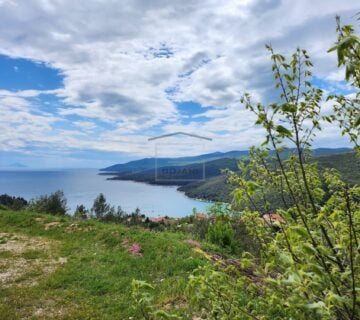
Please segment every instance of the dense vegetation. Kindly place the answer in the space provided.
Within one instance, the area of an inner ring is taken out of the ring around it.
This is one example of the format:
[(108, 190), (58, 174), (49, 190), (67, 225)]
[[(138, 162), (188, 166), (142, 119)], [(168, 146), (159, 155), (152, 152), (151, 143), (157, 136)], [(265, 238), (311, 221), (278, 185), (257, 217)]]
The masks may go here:
[[(189, 157), (161, 158), (162, 157), (152, 158), (146, 158), (132, 161), (120, 164), (116, 164), (102, 169), (100, 170), (104, 173), (139, 173), (143, 171), (154, 169), (155, 163), (158, 168), (166, 167), (185, 166), (191, 164), (197, 164), (226, 158), (233, 159), (241, 159), (247, 157), (249, 154), (249, 150), (235, 151), (221, 152), (217, 152)], [(321, 156), (330, 155), (336, 153), (346, 153), (352, 150), (349, 148), (338, 148), (334, 149), (330, 148), (317, 148), (313, 150), (313, 156)], [(282, 151), (282, 155), (285, 156), (294, 150), (291, 149)]]
[[(226, 175), (222, 173), (224, 169), (229, 169), (234, 171), (238, 171), (238, 158), (220, 158), (222, 159), (213, 160), (202, 163), (196, 163), (184, 165), (168, 166), (157, 168), (155, 173), (154, 164), (151, 169), (135, 172), (117, 172), (115, 177), (108, 178), (112, 180), (129, 180), (153, 184), (166, 185), (176, 185), (181, 186), (177, 189), (184, 192), (189, 197), (230, 203), (232, 199), (232, 195), (233, 187), (227, 183)], [(312, 152), (316, 157), (311, 161), (316, 161), (320, 168), (335, 168), (339, 170), (346, 181), (352, 184), (360, 182), (360, 160), (346, 148), (338, 149), (316, 149)], [(294, 150), (281, 151), (281, 157), (287, 157), (292, 154)], [(248, 158), (250, 152), (246, 152), (246, 156), (243, 154), (243, 159)], [(274, 205), (276, 206), (279, 202), (275, 200)]]
[(230, 203), (232, 200), (232, 191), (235, 189), (227, 182), (227, 178), (226, 174), (220, 174), (220, 175), (206, 179), (205, 181), (198, 181), (187, 184), (179, 187), (178, 190), (184, 192), (188, 197), (213, 201)]
[(17, 197), (6, 195), (8, 194), (2, 194), (4, 195), (0, 195), (0, 206), (4, 207), (2, 208), (7, 208), (15, 210), (19, 210), (23, 208), (28, 205), (28, 201), (21, 197)]
[[(192, 182), (179, 187), (178, 190), (183, 191), (189, 197), (230, 203), (233, 199), (232, 192), (234, 191), (234, 187), (227, 183), (227, 176), (220, 171), (219, 175), (214, 176), (202, 181)], [(317, 163), (319, 168), (322, 170), (326, 168), (336, 168), (340, 173), (346, 183), (353, 184), (360, 184), (360, 159), (356, 156), (354, 152), (349, 152), (347, 153), (342, 153), (318, 156), (309, 160)], [(281, 199), (278, 197), (273, 197), (272, 206), (275, 209), (281, 205)], [(232, 158), (233, 165), (228, 167), (229, 169), (236, 168), (237, 169), (238, 160)]]
[(360, 158), (354, 153), (342, 154), (338, 154), (326, 157), (324, 156), (315, 159), (320, 169), (330, 168), (334, 168), (340, 173), (343, 180), (351, 185), (360, 184)]

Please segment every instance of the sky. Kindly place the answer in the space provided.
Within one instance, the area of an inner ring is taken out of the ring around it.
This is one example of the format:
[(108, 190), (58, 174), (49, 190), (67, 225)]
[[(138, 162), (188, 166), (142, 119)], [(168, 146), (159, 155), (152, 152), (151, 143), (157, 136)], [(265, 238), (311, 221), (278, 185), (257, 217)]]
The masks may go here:
[[(21, 163), (33, 168), (67, 167), (101, 167), (138, 158), (155, 156), (156, 148), (147, 138), (180, 131), (210, 137), (212, 142), (200, 147), (202, 152), (242, 150), (261, 143), (265, 137), (262, 129), (254, 125), (254, 116), (241, 105), (240, 98), (247, 91), (258, 101), (270, 104), (275, 98), (270, 59), (264, 45), (270, 42), (277, 52), (288, 55), (298, 47), (307, 49), (314, 64), (312, 82), (326, 92), (351, 93), (350, 89), (343, 80), (345, 72), (337, 67), (336, 54), (326, 53), (336, 40), (335, 15), (340, 15), (345, 23), (355, 23), (354, 15), (359, 11), (359, 0), (201, 0), (90, 0), (86, 1), (54, 0), (0, 0), (0, 167)], [(324, 124), (323, 130), (319, 134), (313, 147), (340, 147), (349, 146), (348, 142), (333, 125)], [(175, 141), (161, 150), (168, 156), (200, 153), (196, 144), (183, 139), (188, 148), (180, 148)], [(324, 113), (331, 107), (324, 102)]]

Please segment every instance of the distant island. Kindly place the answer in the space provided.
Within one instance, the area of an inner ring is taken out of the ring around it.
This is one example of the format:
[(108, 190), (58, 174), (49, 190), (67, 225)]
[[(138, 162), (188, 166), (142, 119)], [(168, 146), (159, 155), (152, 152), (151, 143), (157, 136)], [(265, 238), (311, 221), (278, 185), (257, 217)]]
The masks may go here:
[[(223, 169), (229, 169), (233, 171), (238, 171), (238, 165), (239, 159), (245, 159), (250, 151), (242, 151), (218, 152), (189, 157), (167, 158), (146, 158), (121, 164), (117, 164), (102, 169), (100, 174), (112, 176), (108, 180), (127, 180), (141, 182), (158, 185), (173, 185), (178, 186), (178, 190), (184, 192), (188, 197), (213, 201), (227, 202), (231, 202), (231, 194), (233, 187), (226, 182), (226, 176), (222, 172)], [(350, 148), (318, 148), (313, 150), (314, 159), (320, 168), (334, 168), (340, 171), (343, 176), (344, 180), (352, 184), (360, 183), (360, 161)], [(284, 157), (293, 151), (290, 149), (284, 152)]]
[(28, 166), (21, 163), (15, 162), (16, 163), (7, 164), (9, 165), (4, 165), (0, 166), (0, 168), (10, 168), (8, 169), (13, 168), (28, 168)]

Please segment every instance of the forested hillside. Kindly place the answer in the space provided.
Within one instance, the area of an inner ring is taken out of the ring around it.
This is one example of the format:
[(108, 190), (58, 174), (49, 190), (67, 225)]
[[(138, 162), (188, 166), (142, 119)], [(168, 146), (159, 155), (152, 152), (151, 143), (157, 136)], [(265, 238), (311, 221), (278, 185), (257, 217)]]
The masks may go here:
[[(153, 170), (156, 165), (159, 168), (165, 167), (182, 166), (207, 162), (225, 158), (236, 159), (241, 159), (249, 155), (249, 150), (242, 150), (238, 151), (234, 150), (235, 151), (221, 152), (217, 152), (186, 157), (160, 158), (162, 157), (154, 158), (145, 158), (117, 164), (99, 170), (105, 173), (138, 173), (149, 170)], [(347, 153), (351, 151), (351, 148), (317, 148), (313, 150), (313, 156), (322, 156), (341, 153)], [(291, 148), (282, 152), (282, 156), (285, 157), (290, 153), (294, 152), (295, 149)]]
[(239, 159), (248, 155), (248, 151), (231, 151), (227, 152), (216, 152), (212, 153), (186, 157), (170, 158), (146, 158), (132, 161), (120, 164), (117, 164), (101, 169), (101, 171), (106, 172), (132, 173), (136, 173), (148, 170), (152, 170), (155, 166), (160, 167), (185, 166), (185, 165), (194, 164), (202, 162), (206, 162), (226, 158), (234, 158)]
[[(227, 158), (223, 159), (214, 160), (203, 163), (198, 163), (181, 166), (170, 166), (154, 169), (133, 173), (129, 172), (119, 173), (114, 177), (108, 178), (112, 180), (130, 180), (162, 185), (180, 185), (179, 190), (184, 192), (188, 197), (224, 202), (230, 202), (233, 197), (231, 193), (234, 188), (226, 183), (226, 176), (222, 173), (223, 169), (229, 169), (233, 171), (238, 171), (238, 159), (234, 158)], [(315, 161), (321, 169), (328, 168), (333, 168), (337, 169), (348, 183), (354, 184), (360, 182), (360, 159), (352, 152), (331, 154), (331, 149), (316, 149), (321, 150), (313, 153), (320, 156), (315, 156), (312, 161)], [(339, 151), (348, 150), (344, 148)]]
[[(233, 197), (231, 192), (235, 189), (227, 183), (225, 174), (221, 174), (221, 175), (208, 178), (204, 181), (189, 183), (180, 187), (179, 190), (185, 192), (186, 195), (193, 198), (207, 199), (208, 200), (226, 202), (230, 202)], [(313, 159), (321, 169), (328, 168), (333, 168), (339, 171), (345, 181), (351, 184), (360, 184), (360, 159), (352, 152), (350, 153), (338, 154), (334, 154), (326, 156), (317, 157)]]
[(152, 169), (134, 173), (130, 172), (118, 173), (116, 176), (108, 179), (115, 180), (131, 180), (140, 182), (144, 182), (152, 184), (167, 185), (184, 185), (194, 181), (202, 180), (221, 175), (222, 169), (227, 168), (233, 170), (237, 170), (238, 159), (223, 158), (223, 159), (214, 160), (202, 163), (198, 163), (181, 166), (166, 166), (155, 169), (153, 165)]

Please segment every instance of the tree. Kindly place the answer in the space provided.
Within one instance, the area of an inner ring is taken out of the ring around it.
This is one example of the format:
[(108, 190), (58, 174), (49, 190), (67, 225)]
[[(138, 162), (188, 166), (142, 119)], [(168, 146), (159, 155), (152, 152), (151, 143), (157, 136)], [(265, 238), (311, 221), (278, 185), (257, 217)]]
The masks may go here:
[(356, 149), (360, 155), (359, 136), (360, 138), (360, 93), (358, 90), (360, 87), (360, 38), (355, 33), (353, 26), (349, 25), (341, 25), (340, 17), (336, 17), (337, 26), (336, 30), (338, 34), (338, 39), (334, 47), (328, 50), (331, 52), (337, 50), (338, 66), (345, 66), (345, 78), (353, 88), (357, 90), (357, 92), (348, 96), (340, 95), (333, 95), (328, 98), (336, 103), (333, 105), (334, 114), (326, 118), (330, 122), (337, 122), (342, 130), (342, 135), (347, 135), (355, 146)]
[[(330, 48), (327, 52), (337, 51), (338, 63), (338, 67), (345, 66), (345, 79), (351, 83), (354, 87), (360, 88), (360, 39), (355, 33), (354, 27), (351, 25), (346, 25), (342, 26), (341, 21), (339, 15), (336, 18), (336, 30), (338, 34), (338, 39), (334, 47)], [(357, 19), (360, 20), (360, 17)], [(358, 12), (358, 16), (360, 15)]]
[(110, 205), (107, 202), (105, 197), (103, 193), (100, 193), (99, 195), (94, 201), (93, 205), (91, 209), (91, 212), (94, 213), (96, 218), (98, 219), (102, 219), (110, 209)]
[(137, 207), (128, 217), (128, 220), (130, 221), (126, 222), (130, 225), (134, 225), (141, 224), (144, 219), (145, 221), (145, 215), (143, 214), (141, 214), (141, 210)]
[[(242, 101), (246, 108), (257, 116), (256, 124), (263, 127), (266, 132), (266, 138), (261, 148), (252, 148), (248, 160), (240, 162), (241, 174), (228, 172), (230, 182), (235, 185), (234, 204), (247, 208), (241, 216), (253, 241), (260, 249), (257, 256), (244, 252), (237, 267), (220, 265), (201, 267), (189, 281), (189, 290), (193, 304), (210, 319), (360, 319), (359, 283), (360, 275), (359, 227), (360, 223), (360, 186), (350, 186), (343, 182), (338, 172), (331, 170), (320, 172), (315, 163), (310, 161), (312, 141), (320, 129), (322, 90), (313, 86), (310, 81), (312, 64), (306, 51), (298, 48), (289, 60), (273, 51), (272, 47), (267, 46), (271, 56), (275, 87), (280, 92), (278, 101), (267, 106), (253, 102), (249, 94), (245, 94)], [(278, 219), (274, 221), (263, 218), (254, 199), (254, 194), (262, 196), (262, 207), (266, 207), (269, 202), (268, 197), (271, 190), (281, 195), (284, 208), (277, 211)], [(290, 145), (296, 150), (285, 159), (280, 155)], [(343, 122), (353, 131), (355, 124), (346, 118)], [(274, 156), (270, 156), (269, 149)]]
[(80, 219), (87, 219), (88, 211), (85, 207), (84, 205), (78, 205), (76, 208), (74, 215), (75, 218)]

